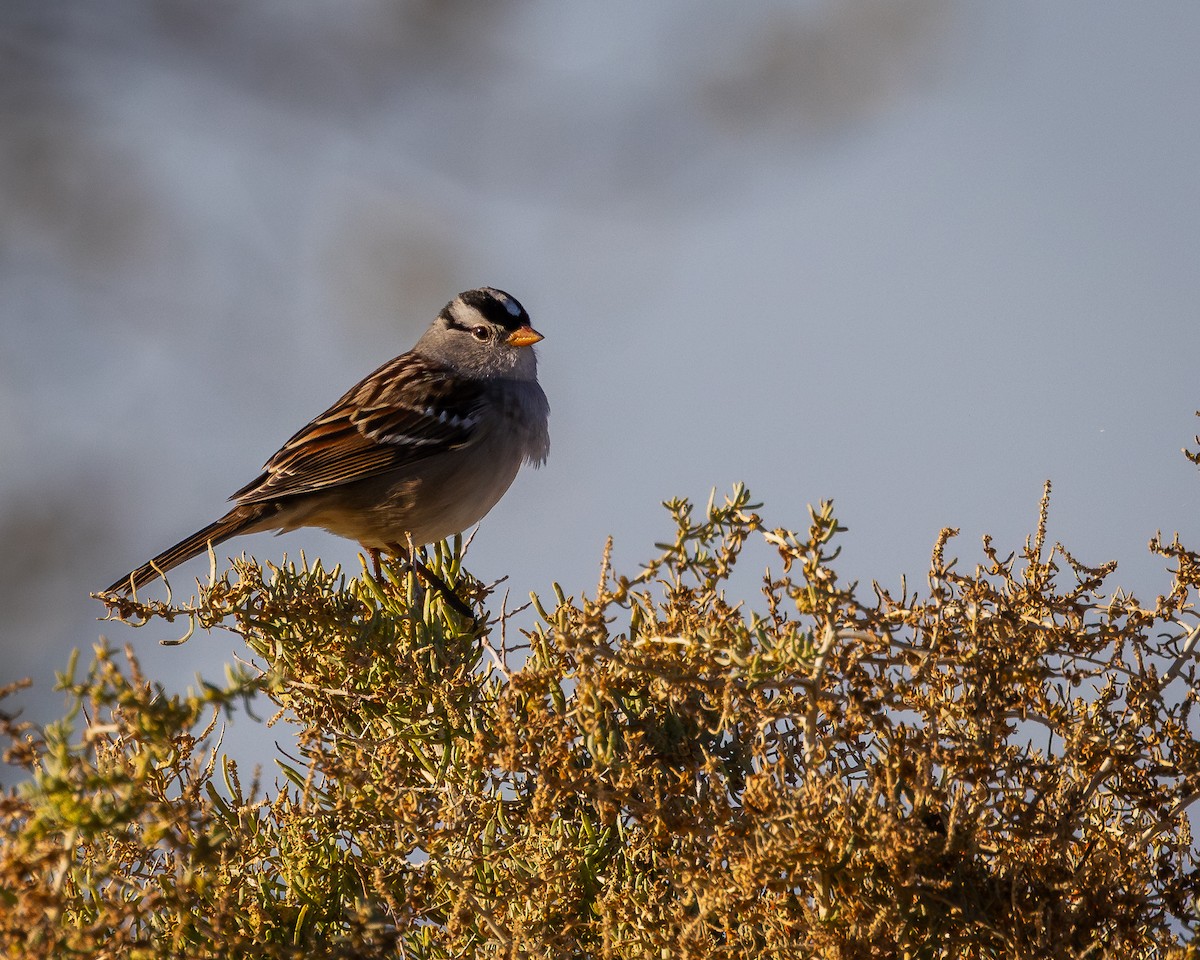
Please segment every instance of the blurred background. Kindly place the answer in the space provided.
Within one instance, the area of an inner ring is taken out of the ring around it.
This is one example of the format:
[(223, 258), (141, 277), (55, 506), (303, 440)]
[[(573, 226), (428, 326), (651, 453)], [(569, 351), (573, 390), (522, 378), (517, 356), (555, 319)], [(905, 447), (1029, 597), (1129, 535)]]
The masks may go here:
[[(1145, 544), (1159, 528), (1200, 546), (1199, 478), (1180, 452), (1198, 430), (1200, 350), (1200, 4), (997, 4), (928, 0), (817, 0), (739, 4), (376, 0), (223, 2), (3, 0), (0, 20), (0, 682), (31, 674), (37, 687), (19, 700), (32, 720), (62, 712), (52, 675), (102, 634), (135, 645), (152, 674), (182, 688), (198, 671), (216, 678), (240, 646), (222, 633), (163, 650), (157, 633), (98, 623), (92, 592), (213, 518), (286, 437), (376, 366), (408, 348), (446, 301), (463, 288), (495, 284), (520, 298), (543, 333), (541, 379), (552, 402), (552, 457), (544, 470), (525, 472), (475, 536), (468, 566), (485, 581), (505, 576), (515, 602), (558, 581), (569, 594), (593, 590), (606, 536), (614, 535), (616, 567), (630, 573), (672, 529), (659, 501), (748, 483), (772, 524), (805, 527), (806, 504), (833, 497), (847, 533), (839, 568), (849, 579), (920, 582), (940, 527), (962, 528), (952, 552), (973, 566), (985, 531), (1008, 551), (1033, 530), (1043, 479), (1055, 481), (1050, 532), (1084, 562), (1120, 561), (1114, 580), (1151, 604), (1170, 577)], [(220, 550), (276, 561), (301, 552), (359, 571), (355, 545), (309, 531), (236, 540)], [(178, 594), (209, 569), (202, 557), (171, 576)], [(274, 735), (240, 723), (246, 742)]]

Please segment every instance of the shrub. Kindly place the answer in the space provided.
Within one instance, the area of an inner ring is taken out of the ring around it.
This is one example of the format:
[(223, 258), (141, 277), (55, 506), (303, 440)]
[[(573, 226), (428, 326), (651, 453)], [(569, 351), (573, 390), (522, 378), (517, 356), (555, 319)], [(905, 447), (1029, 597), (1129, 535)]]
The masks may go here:
[[(596, 596), (533, 599), (537, 621), (517, 638), (507, 615), (473, 625), (404, 567), (353, 580), (319, 565), (262, 569), (241, 560), (186, 604), (111, 600), (112, 614), (150, 628), (175, 621), (237, 632), (260, 665), (229, 667), (223, 682), (172, 695), (143, 675), (134, 656), (100, 645), (86, 674), (73, 665), (60, 681), (77, 706), (65, 720), (38, 730), (5, 716), (10, 759), (30, 777), (1, 801), (0, 943), (7, 955), (39, 957), (886, 957), (1182, 957), (1193, 931), (1200, 875), (1187, 812), (1200, 790), (1200, 750), (1195, 733), (1198, 556), (1175, 541), (1150, 546), (1173, 565), (1171, 588), (1148, 606), (1120, 590), (1101, 594), (1113, 564), (1091, 569), (1045, 541), (1048, 489), (1036, 531), (1015, 556), (984, 542), (982, 563), (967, 573), (945, 558), (954, 530), (938, 537), (926, 590), (866, 590), (841, 582), (834, 568), (839, 527), (828, 502), (813, 511), (806, 533), (767, 526), (741, 487), (720, 506), (670, 502), (676, 537), (634, 577), (614, 572), (606, 555)], [(294, 736), (280, 752), (277, 782), (248, 784), (221, 750), (220, 720), (253, 694), (265, 695)], [(730, 572), (749, 542), (765, 543), (776, 556), (755, 603), (728, 598)], [(462, 570), (459, 546), (438, 546), (428, 565), (482, 610), (490, 592)]]

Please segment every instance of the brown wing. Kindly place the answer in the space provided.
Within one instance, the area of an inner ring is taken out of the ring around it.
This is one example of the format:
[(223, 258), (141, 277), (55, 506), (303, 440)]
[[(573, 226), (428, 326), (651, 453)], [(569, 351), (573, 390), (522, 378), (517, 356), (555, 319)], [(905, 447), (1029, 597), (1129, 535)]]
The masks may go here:
[(265, 465), (264, 473), (230, 497), (241, 503), (253, 503), (310, 493), (378, 475), (475, 442), (483, 426), (481, 383), (452, 377), (446, 369), (414, 354), (406, 354), (385, 365), (354, 387), (333, 406), (294, 435)]

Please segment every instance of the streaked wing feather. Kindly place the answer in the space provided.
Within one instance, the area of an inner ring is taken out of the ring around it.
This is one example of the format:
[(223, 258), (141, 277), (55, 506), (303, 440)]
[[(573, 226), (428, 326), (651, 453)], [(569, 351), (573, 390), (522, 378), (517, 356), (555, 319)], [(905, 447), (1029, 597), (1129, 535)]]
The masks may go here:
[[(481, 408), (482, 386), (476, 382), (450, 378), (446, 370), (411, 355), (393, 360), (350, 390), (340, 401), (293, 436), (266, 464), (262, 475), (231, 498), (245, 504), (310, 493), (368, 478), (474, 442), (482, 422)], [(404, 367), (404, 376), (397, 376), (397, 366)]]

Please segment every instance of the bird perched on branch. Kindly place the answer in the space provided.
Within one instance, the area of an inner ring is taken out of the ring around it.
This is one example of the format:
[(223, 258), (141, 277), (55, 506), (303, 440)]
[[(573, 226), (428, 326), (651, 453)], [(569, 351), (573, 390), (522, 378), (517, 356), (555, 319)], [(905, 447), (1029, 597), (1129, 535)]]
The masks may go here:
[(217, 544), (241, 534), (315, 526), (361, 543), (377, 566), (380, 551), (407, 558), (406, 544), (426, 545), (456, 534), (478, 522), (506, 492), (523, 463), (544, 464), (549, 450), (548, 401), (538, 382), (534, 344), (542, 339), (519, 301), (501, 290), (485, 287), (462, 293), (445, 306), (412, 350), (381, 366), (291, 438), (266, 464), (262, 474), (232, 495), (233, 509), (112, 584), (105, 593), (131, 592)]

